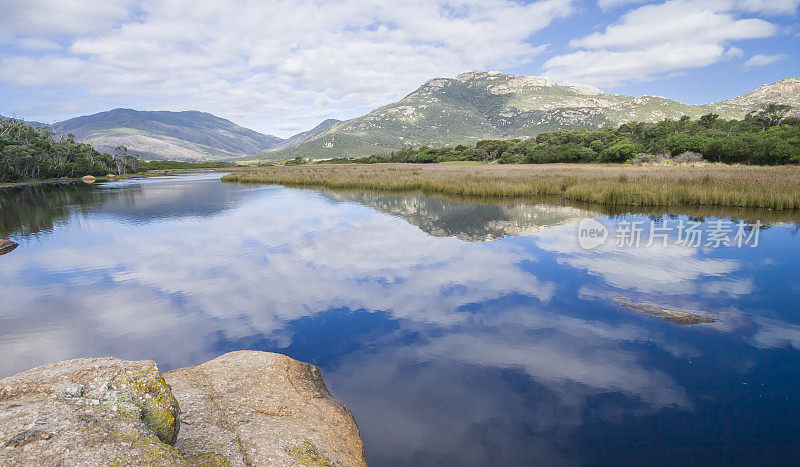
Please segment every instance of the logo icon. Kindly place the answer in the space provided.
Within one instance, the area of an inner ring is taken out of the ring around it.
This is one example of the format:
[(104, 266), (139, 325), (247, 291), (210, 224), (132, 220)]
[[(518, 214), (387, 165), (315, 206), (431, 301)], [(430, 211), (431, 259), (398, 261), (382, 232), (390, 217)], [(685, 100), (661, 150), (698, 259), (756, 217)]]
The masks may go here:
[(578, 242), (581, 248), (588, 250), (596, 248), (605, 244), (608, 238), (609, 234), (607, 227), (595, 219), (585, 218), (579, 222), (577, 231), (578, 235)]

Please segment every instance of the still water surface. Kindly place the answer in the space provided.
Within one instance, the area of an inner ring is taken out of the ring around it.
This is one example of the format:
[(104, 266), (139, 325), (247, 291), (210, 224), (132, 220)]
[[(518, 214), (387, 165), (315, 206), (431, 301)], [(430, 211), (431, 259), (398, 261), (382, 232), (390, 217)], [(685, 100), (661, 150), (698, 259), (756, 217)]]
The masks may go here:
[[(112, 355), (128, 359), (155, 359), (163, 370), (200, 363), (228, 351), (246, 349), (277, 351), (320, 366), (330, 391), (352, 409), (361, 430), (371, 465), (488, 465), (619, 463), (795, 463), (800, 453), (800, 238), (793, 213), (686, 212), (706, 228), (715, 218), (729, 216), (767, 223), (755, 248), (660, 245), (582, 250), (576, 239), (576, 221), (589, 216), (609, 225), (663, 218), (664, 213), (602, 214), (594, 207), (528, 203), (484, 204), (418, 195), (393, 195), (224, 184), (217, 173), (122, 181), (93, 186), (39, 187), (0, 191), (0, 235), (21, 245), (0, 260), (0, 377), (59, 359)], [(680, 325), (615, 304), (617, 297), (710, 314), (717, 320), (711, 324)], [(672, 221), (690, 219), (678, 210)]]

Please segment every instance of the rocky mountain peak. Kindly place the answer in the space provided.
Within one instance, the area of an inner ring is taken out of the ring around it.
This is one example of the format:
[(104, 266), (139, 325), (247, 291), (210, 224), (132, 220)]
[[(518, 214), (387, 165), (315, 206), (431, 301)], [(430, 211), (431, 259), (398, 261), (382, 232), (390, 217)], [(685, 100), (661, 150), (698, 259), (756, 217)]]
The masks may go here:
[(798, 100), (800, 97), (800, 78), (787, 78), (771, 84), (762, 85), (751, 94), (757, 94), (762, 98), (766, 100), (773, 99), (791, 99)]
[(478, 80), (483, 80), (508, 76), (501, 72), (495, 71), (473, 70), (473, 71), (462, 73), (456, 76), (456, 80), (463, 82)]
[(750, 104), (756, 102), (777, 102), (796, 106), (800, 105), (800, 78), (787, 78), (770, 84), (765, 84), (751, 92), (730, 101), (739, 104)]
[(588, 85), (574, 85), (569, 87), (574, 90), (576, 93), (584, 95), (601, 95), (605, 93), (598, 88), (594, 86)]
[(605, 94), (601, 90), (593, 86), (587, 85), (567, 85), (553, 81), (543, 77), (505, 74), (497, 71), (490, 71), (476, 70), (469, 72), (460, 74), (454, 78), (462, 83), (486, 86), (490, 93), (495, 94), (510, 94), (517, 93), (527, 88), (540, 87), (563, 87), (568, 88), (576, 94), (590, 96)]

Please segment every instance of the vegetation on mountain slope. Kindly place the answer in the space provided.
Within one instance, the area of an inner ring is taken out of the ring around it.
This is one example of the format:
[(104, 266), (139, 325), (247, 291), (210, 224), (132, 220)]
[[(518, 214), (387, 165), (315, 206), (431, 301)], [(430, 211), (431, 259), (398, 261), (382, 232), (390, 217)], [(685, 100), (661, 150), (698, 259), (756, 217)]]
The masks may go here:
[(268, 159), (353, 157), (390, 153), (406, 146), (433, 147), (473, 145), (479, 140), (524, 138), (558, 130), (597, 129), (635, 121), (655, 122), (667, 119), (677, 120), (685, 116), (696, 118), (709, 113), (716, 113), (723, 119), (742, 119), (749, 112), (768, 102), (800, 106), (800, 79), (787, 79), (765, 86), (745, 95), (728, 101), (700, 106), (687, 105), (666, 98), (651, 96), (637, 97), (608, 94), (590, 86), (568, 86), (537, 77), (516, 76), (495, 72), (478, 71), (460, 75), (453, 79), (438, 78), (430, 81), (400, 101), (377, 109), (363, 116), (337, 124), (328, 130), (292, 147), (270, 152), (261, 156)]
[(707, 114), (695, 120), (685, 117), (678, 120), (666, 120), (656, 123), (635, 122), (623, 124), (616, 128), (606, 127), (594, 130), (562, 130), (540, 134), (536, 137), (524, 140), (481, 140), (471, 147), (462, 145), (439, 148), (406, 148), (389, 154), (350, 159), (344, 158), (331, 159), (322, 163), (349, 163), (405, 162), (422, 163), (453, 161), (497, 161), (501, 163), (607, 162), (626, 162), (636, 157), (643, 161), (656, 158), (645, 155), (661, 155), (676, 156), (689, 152), (701, 155), (707, 160), (715, 162), (767, 165), (800, 163), (800, 119), (786, 116), (790, 109), (788, 105), (770, 104), (759, 111), (750, 113), (741, 121), (720, 119), (717, 114)]

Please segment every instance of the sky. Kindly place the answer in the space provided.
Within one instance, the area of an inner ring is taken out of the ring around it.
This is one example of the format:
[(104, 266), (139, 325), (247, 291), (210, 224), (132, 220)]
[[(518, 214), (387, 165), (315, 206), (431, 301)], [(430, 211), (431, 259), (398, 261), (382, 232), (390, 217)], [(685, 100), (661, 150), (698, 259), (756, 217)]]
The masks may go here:
[(659, 95), (692, 104), (714, 102), (744, 94), (763, 84), (800, 75), (800, 43), (799, 0), (672, 0), (651, 2), (639, 0), (407, 0), (401, 1), (345, 0), (0, 0), (0, 114), (48, 123), (120, 107), (144, 110), (197, 110), (209, 112), (260, 132), (286, 137), (312, 127), (327, 118), (349, 119), (404, 97), (428, 80), (480, 69), (543, 77), (569, 84), (590, 84), (609, 92), (633, 95)]

